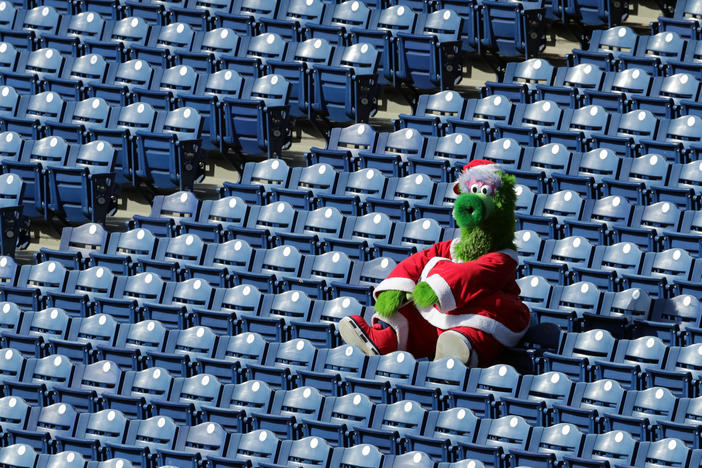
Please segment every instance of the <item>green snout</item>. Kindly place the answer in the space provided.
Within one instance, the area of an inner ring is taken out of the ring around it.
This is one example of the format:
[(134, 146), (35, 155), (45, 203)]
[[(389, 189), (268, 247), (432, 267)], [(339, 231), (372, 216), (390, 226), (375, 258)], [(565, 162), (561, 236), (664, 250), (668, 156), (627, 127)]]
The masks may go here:
[(486, 195), (478, 194), (472, 194), (464, 193), (459, 195), (454, 204), (453, 215), (459, 227), (468, 228), (478, 226), (488, 218), (495, 211), (495, 206), (492, 198)]

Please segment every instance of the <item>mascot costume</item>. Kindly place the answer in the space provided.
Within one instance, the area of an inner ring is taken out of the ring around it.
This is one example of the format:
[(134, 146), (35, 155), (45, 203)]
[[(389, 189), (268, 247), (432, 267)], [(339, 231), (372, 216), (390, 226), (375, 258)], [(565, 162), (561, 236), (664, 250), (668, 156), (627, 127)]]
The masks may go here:
[(356, 345), (367, 355), (379, 355), (401, 350), (408, 351), (417, 358), (433, 356), (435, 360), (447, 357), (457, 358), (470, 367), (486, 366), (496, 359), (505, 348), (515, 346), (525, 334), (530, 323), (530, 312), (518, 297), (520, 292), (516, 282), (517, 255), (514, 244), (516, 195), (514, 178), (501, 172), (498, 165), (486, 160), (474, 160), (465, 166), (453, 190), (458, 194), (453, 209), (453, 215), (461, 232), (460, 238), (441, 242), (402, 261), (374, 290), (375, 310), (371, 326), (359, 315), (345, 317), (339, 324), (340, 334), (346, 343)]

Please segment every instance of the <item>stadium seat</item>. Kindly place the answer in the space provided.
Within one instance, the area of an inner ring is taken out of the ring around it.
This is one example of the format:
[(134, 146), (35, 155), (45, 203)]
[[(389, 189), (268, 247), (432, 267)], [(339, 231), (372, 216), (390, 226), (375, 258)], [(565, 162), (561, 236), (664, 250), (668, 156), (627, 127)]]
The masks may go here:
[(222, 102), (224, 125), (222, 138), (225, 144), (235, 150), (245, 154), (267, 154), (269, 158), (279, 157), (283, 148), (289, 144), (290, 133), (289, 122), (289, 103), (288, 98), (290, 90), (290, 83), (281, 76), (273, 74), (253, 80), (246, 81), (244, 89), (240, 98), (231, 98), (225, 97)]
[(338, 51), (333, 58), (330, 65), (317, 64), (312, 67), (312, 90), (311, 109), (314, 115), (323, 117), (333, 122), (366, 122), (375, 113), (378, 93), (377, 81), (374, 77), (377, 71), (379, 60), (379, 53), (373, 45), (365, 43), (351, 45)]
[(463, 19), (453, 11), (449, 9), (442, 9), (422, 17), (416, 27), (414, 32), (398, 32), (397, 36), (398, 44), (398, 78), (418, 90), (428, 90), (438, 88), (442, 90), (451, 88), (461, 79), (460, 50), (460, 41)]

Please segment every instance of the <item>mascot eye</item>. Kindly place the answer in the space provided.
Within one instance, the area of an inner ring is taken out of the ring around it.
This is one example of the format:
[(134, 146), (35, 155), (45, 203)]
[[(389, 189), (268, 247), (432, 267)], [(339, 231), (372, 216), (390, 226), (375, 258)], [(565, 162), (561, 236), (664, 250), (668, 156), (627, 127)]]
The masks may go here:
[(489, 187), (487, 186), (483, 186), (481, 189), (482, 194), (486, 195), (490, 194), (491, 191)]
[(480, 189), (478, 185), (479, 184), (474, 184), (470, 187), (470, 191), (475, 194), (476, 193), (478, 193)]

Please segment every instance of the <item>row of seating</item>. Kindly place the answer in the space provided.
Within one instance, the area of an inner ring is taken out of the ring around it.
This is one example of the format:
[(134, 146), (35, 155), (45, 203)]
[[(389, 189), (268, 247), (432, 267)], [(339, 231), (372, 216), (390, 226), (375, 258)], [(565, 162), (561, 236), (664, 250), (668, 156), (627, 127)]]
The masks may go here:
[(483, 97), (494, 94), (500, 94), (514, 103), (530, 103), (542, 100), (552, 100), (563, 106), (577, 108), (589, 104), (601, 104), (611, 110), (624, 113), (635, 109), (649, 110), (658, 117), (675, 118), (682, 114), (696, 112), (700, 89), (699, 76), (683, 71), (665, 76), (656, 76), (641, 68), (633, 65), (626, 69), (615, 71), (606, 71), (598, 66), (588, 63), (555, 68), (544, 59), (532, 59), (524, 62), (512, 62), (507, 65), (502, 81), (498, 82), (486, 82), (481, 91)]
[[(656, 296), (663, 295), (663, 290), (672, 287), (672, 283), (666, 286), (666, 280), (671, 283), (676, 279), (684, 283), (697, 281), (700, 273), (695, 265), (695, 258), (683, 248), (673, 248), (658, 252), (644, 252), (636, 244), (626, 241), (606, 246), (595, 246), (583, 237), (572, 236), (557, 240), (548, 240), (539, 245), (540, 240), (529, 231), (519, 231), (522, 235), (526, 234), (527, 241), (518, 240), (517, 245), (526, 245), (523, 251), (518, 251), (524, 263), (519, 267), (528, 274), (536, 273), (561, 284), (570, 284), (574, 278), (590, 280), (602, 288), (613, 290), (620, 290), (627, 287), (641, 287)], [(635, 277), (646, 275), (647, 279)]]
[(564, 286), (556, 285), (548, 282), (542, 277), (533, 275), (518, 281), (522, 290), (520, 296), (532, 313), (534, 322), (555, 324), (565, 331), (585, 331), (595, 328), (606, 329), (618, 338), (629, 339), (648, 335), (657, 337), (671, 345), (690, 345), (699, 342), (700, 324), (698, 317), (699, 299), (689, 294), (682, 294), (669, 298), (656, 298), (640, 288), (631, 288), (616, 292), (603, 291), (590, 282), (577, 282)]
[[(408, 400), (369, 409), (361, 394), (351, 394), (325, 403), (312, 414), (324, 415), (332, 421), (328, 425), (359, 427), (353, 424), (361, 419), (374, 426), (348, 430), (354, 443), (338, 446), (316, 435), (309, 435), (292, 440), (263, 428), (243, 430), (236, 426), (240, 419), (226, 420), (211, 407), (204, 410), (205, 421), (191, 427), (181, 425), (165, 414), (142, 419), (133, 419), (114, 409), (79, 414), (69, 405), (61, 403), (41, 408), (31, 407), (19, 397), (3, 397), (0, 401), (4, 408), (15, 402), (11, 409), (18, 422), (5, 429), (15, 445), (9, 445), (16, 457), (12, 466), (25, 466), (17, 461), (26, 461), (26, 453), (20, 453), (19, 446), (27, 447), (31, 457), (38, 457), (31, 442), (23, 439), (30, 432), (23, 427), (50, 421), (59, 428), (48, 430), (50, 441), (60, 447), (59, 455), (68, 459), (69, 452), (78, 458), (77, 467), (89, 459), (105, 460), (110, 456), (122, 456), (135, 466), (171, 460), (182, 461), (215, 458), (226, 453), (235, 459), (251, 452), (260, 457), (314, 460), (319, 463), (328, 462), (346, 452), (341, 446), (357, 453), (356, 447), (370, 447), (366, 442), (358, 446), (356, 440), (378, 440), (382, 448), (375, 455), (409, 453), (411, 457), (397, 456), (394, 466), (433, 466), (428, 460), (452, 460), (466, 455), (484, 461), (487, 466), (518, 466), (520, 461), (540, 462), (554, 467), (565, 458), (579, 466), (585, 462), (576, 457), (616, 460), (623, 458), (652, 460), (674, 466), (699, 457), (699, 451), (685, 446), (681, 439), (667, 437), (651, 442), (638, 441), (623, 431), (615, 430), (600, 434), (584, 434), (574, 424), (562, 423), (547, 427), (531, 426), (519, 415), (479, 420), (467, 409), (425, 412)], [(283, 396), (278, 391), (272, 401), (283, 414), (296, 414), (301, 420), (312, 411), (293, 406), (303, 403), (303, 395), (313, 394), (313, 388), (299, 388)], [(256, 413), (252, 419), (262, 426), (266, 426), (266, 414)], [(323, 432), (323, 424), (309, 421), (313, 428), (302, 431)], [(371, 450), (353, 454), (366, 462)], [(94, 431), (108, 432), (108, 437), (95, 440)], [(196, 444), (208, 448), (197, 456), (193, 448)], [(11, 454), (5, 449), (0, 454), (3, 460), (9, 461)], [(273, 438), (260, 437), (262, 432)], [(380, 466), (365, 463), (361, 466)], [(409, 464), (397, 465), (402, 460)], [(172, 438), (163, 437), (167, 432)]]
[[(573, 377), (552, 369), (538, 375), (521, 375), (508, 365), (497, 365), (484, 369), (462, 370), (450, 359), (424, 364), (402, 359), (402, 352), (375, 359), (374, 368), (361, 373), (365, 378), (347, 377), (352, 392), (343, 395), (323, 394), (310, 386), (284, 388), (255, 379), (223, 386), (215, 376), (204, 374), (176, 378), (160, 367), (122, 372), (109, 360), (87, 365), (72, 363), (59, 354), (26, 361), (27, 370), (16, 372), (18, 380), (5, 379), (4, 386), (9, 395), (55, 411), (57, 404), (69, 404), (80, 411), (95, 411), (103, 408), (117, 410), (128, 416), (167, 415), (182, 424), (194, 425), (211, 415), (213, 407), (225, 410), (213, 413), (240, 431), (253, 412), (284, 417), (252, 419), (258, 424), (284, 437), (293, 438), (304, 432), (297, 423), (304, 423), (312, 433), (342, 446), (354, 439), (340, 423), (341, 416), (352, 410), (354, 431), (391, 453), (402, 451), (398, 439), (385, 431), (399, 430), (400, 435), (438, 435), (422, 433), (425, 421), (431, 421), (432, 413), (446, 424), (456, 424), (452, 432), (459, 441), (472, 442), (482, 429), (476, 430), (476, 415), (481, 418), (480, 424), (490, 424), (490, 418), (517, 417), (526, 425), (552, 425), (566, 422), (594, 435), (613, 430), (625, 431), (642, 441), (653, 441), (674, 435), (690, 448), (699, 448), (698, 429), (690, 423), (700, 411), (700, 397), (675, 396), (670, 389), (654, 386), (639, 390), (627, 389), (608, 377), (578, 383), (577, 372)], [(603, 356), (614, 356), (612, 339), (602, 330), (593, 330), (585, 334), (568, 335), (562, 342), (567, 348), (570, 341), (572, 356), (545, 354), (547, 366), (567, 368), (568, 363), (584, 362), (588, 372), (607, 375), (640, 377), (641, 362), (652, 363), (660, 352), (652, 337), (617, 344), (618, 362), (603, 362)], [(682, 383), (690, 383), (690, 376), (648, 366), (645, 379), (660, 377), (670, 383), (670, 376), (680, 375)], [(368, 376), (389, 375), (397, 393), (389, 400), (389, 394), (367, 394), (373, 388), (380, 390), (388, 388)], [(110, 389), (97, 400), (84, 397), (87, 390), (98, 385)], [(686, 362), (683, 351), (694, 361), (698, 346), (688, 350), (679, 349), (678, 362)], [(446, 445), (425, 440), (425, 448), (433, 445), (435, 450), (446, 450)], [(38, 382), (45, 382), (48, 392), (31, 392)], [(251, 363), (248, 368), (256, 377), (265, 368)], [(32, 383), (21, 384), (23, 372), (32, 372)], [(3, 352), (17, 362), (21, 357), (9, 349)], [(300, 370), (318, 368), (293, 361)], [(303, 378), (315, 379), (315, 372), (307, 372)], [(388, 374), (381, 366), (397, 366)], [(337, 357), (350, 354), (338, 348)], [(426, 392), (428, 383), (436, 391)], [(333, 366), (327, 357), (324, 365)], [(296, 341), (294, 348), (303, 351)]]
[[(655, 151), (660, 149), (673, 156), (677, 152), (699, 149), (698, 140), (693, 134), (700, 118), (695, 112), (672, 119), (659, 118), (647, 110), (633, 110), (621, 115), (617, 109), (607, 109), (599, 101), (573, 110), (567, 105), (561, 106), (554, 101), (543, 100), (528, 104), (514, 104), (500, 94), (493, 95), (480, 99), (471, 99), (463, 103), (458, 94), (455, 107), (452, 98), (446, 94), (431, 96), (431, 107), (425, 106), (418, 108), (418, 114), (413, 116), (400, 116), (399, 125), (415, 128), (427, 136), (458, 132), (466, 133), (469, 137), (485, 141), (507, 137), (515, 139), (524, 145), (537, 146), (547, 143), (561, 143), (571, 150), (582, 151), (598, 148), (609, 148), (622, 155), (631, 155), (635, 146), (643, 144)], [(621, 101), (621, 93), (609, 93), (616, 102)], [(622, 72), (635, 75), (637, 70)], [(445, 113), (444, 117), (434, 117), (440, 113)], [(459, 118), (452, 118), (451, 114), (458, 114)], [(697, 159), (696, 154), (689, 159)]]
[[(49, 47), (63, 53), (78, 56), (88, 53), (98, 53), (118, 62), (129, 58), (141, 58), (154, 66), (166, 68), (176, 64), (192, 65), (200, 71), (206, 72), (238, 64), (237, 70), (248, 75), (255, 73), (270, 60), (313, 61), (319, 64), (331, 64), (333, 48), (368, 42), (373, 45), (382, 56), (381, 84), (402, 80), (420, 89), (451, 86), (460, 79), (461, 57), (458, 40), (462, 19), (451, 10), (442, 10), (429, 14), (416, 14), (405, 6), (395, 6), (379, 12), (368, 7), (362, 2), (355, 0), (337, 5), (317, 1), (310, 4), (299, 2), (298, 7), (316, 11), (306, 16), (304, 12), (294, 13), (299, 22), (300, 15), (309, 19), (309, 24), (288, 21), (276, 22), (260, 30), (253, 25), (251, 16), (219, 15), (201, 31), (204, 17), (202, 11), (184, 12), (176, 19), (184, 21), (161, 26), (163, 9), (161, 4), (129, 2), (123, 18), (117, 21), (104, 20), (96, 12), (84, 12), (66, 19), (68, 39), (59, 33), (60, 22), (52, 23), (47, 18), (58, 13), (50, 7), (37, 7), (45, 16), (30, 10), (25, 18), (24, 29), (30, 32), (17, 32), (7, 29), (4, 39), (19, 48)], [(313, 52), (309, 45), (304, 55), (296, 55), (297, 44), (313, 38), (323, 40), (326, 47)], [(27, 22), (30, 15), (49, 25), (43, 28), (32, 28)], [(305, 59), (312, 51), (314, 56)], [(317, 18), (326, 9), (327, 13)], [(249, 60), (236, 60), (245, 57)]]
[(609, 29), (593, 31), (586, 50), (575, 49), (567, 57), (570, 66), (588, 62), (610, 72), (634, 66), (641, 68), (654, 75), (673, 74), (683, 71), (688, 71), (693, 74), (699, 76), (699, 69), (696, 57), (698, 48), (702, 46), (694, 40), (682, 38), (677, 32), (669, 31), (663, 31), (653, 35), (638, 35), (629, 26), (616, 26)]
[[(229, 56), (224, 44), (216, 44), (215, 40), (228, 43), (228, 38), (236, 34), (227, 28), (218, 28), (208, 33), (204, 40), (207, 48), (221, 52), (214, 60), (210, 55), (187, 57), (179, 56), (178, 60), (167, 60), (160, 55), (154, 56), (130, 49), (114, 63), (98, 51), (84, 54), (74, 58), (53, 47), (43, 47), (33, 51), (24, 51), (5, 41), (4, 61), (7, 65), (3, 83), (15, 86), (22, 93), (35, 93), (45, 90), (57, 91), (63, 98), (82, 99), (90, 95), (103, 97), (112, 105), (124, 105), (143, 98), (161, 110), (171, 110), (176, 97), (206, 93), (218, 95), (223, 93), (235, 98), (241, 97), (243, 77), (252, 81), (267, 74), (278, 73), (291, 82), (290, 104), (294, 117), (311, 117), (313, 109), (317, 115), (324, 111), (323, 102), (308, 102), (316, 92), (318, 100), (324, 98), (319, 89), (313, 89), (313, 83), (320, 85), (332, 80), (332, 72), (347, 74), (352, 70), (351, 84), (361, 88), (361, 94), (369, 94), (368, 104), (355, 103), (359, 108), (355, 114), (332, 113), (327, 117), (333, 121), (366, 121), (375, 110), (375, 103), (370, 100), (377, 95), (377, 81), (372, 78), (380, 61), (379, 50), (372, 44), (364, 42), (345, 47), (332, 45), (325, 39), (313, 38), (300, 42), (289, 43), (276, 34), (266, 33), (253, 37), (248, 44), (242, 44), (238, 56), (236, 39)], [(229, 70), (236, 73), (236, 80), (229, 83), (209, 76), (220, 70)]]
[[(231, 328), (237, 312), (276, 315), (276, 319), (265, 325), (272, 335), (287, 334), (289, 327), (283, 327), (280, 318), (306, 321), (312, 314), (318, 322), (321, 315), (339, 311), (334, 300), (325, 301), (326, 297), (343, 298), (338, 301), (355, 313), (362, 307), (353, 297), (365, 304), (369, 303), (373, 285), (388, 274), (395, 262), (382, 258), (366, 263), (354, 273), (358, 276), (352, 285), (342, 281), (350, 272), (337, 273), (338, 278), (329, 274), (312, 271), (309, 279), (283, 276), (279, 279), (243, 269), (231, 273), (239, 287), (214, 288), (204, 279), (192, 278), (179, 282), (164, 281), (157, 274), (146, 272), (128, 276), (115, 276), (106, 268), (98, 266), (87, 270), (70, 272), (57, 262), (49, 261), (34, 266), (26, 265), (21, 269), (15, 283), (8, 281), (2, 284), (2, 296), (26, 309), (39, 310), (46, 305), (62, 307), (76, 315), (86, 315), (93, 310), (108, 313), (123, 321), (143, 316), (147, 318), (160, 318), (171, 328), (191, 323), (196, 309), (223, 313), (208, 314), (221, 330)], [(257, 283), (263, 292), (280, 292), (273, 301), (270, 295), (263, 296), (255, 286), (240, 283), (243, 281)], [(336, 336), (328, 336), (330, 327), (325, 325), (321, 328), (322, 340), (333, 340)], [(193, 267), (192, 270), (217, 271), (214, 267)], [(334, 268), (333, 255), (319, 258), (330, 260), (330, 266)]]
[(697, 13), (700, 11), (700, 3), (694, 0), (682, 0), (673, 5), (671, 15), (662, 16), (658, 17), (657, 21), (651, 23), (652, 32), (665, 31), (669, 31), (678, 32), (683, 38), (697, 40), (702, 38), (700, 35), (700, 25), (698, 19), (699, 17)]

